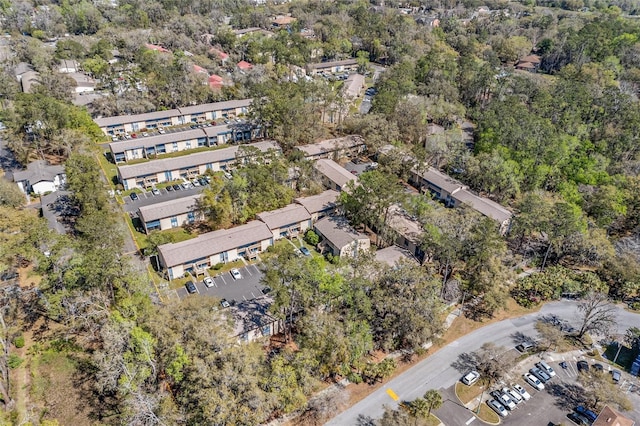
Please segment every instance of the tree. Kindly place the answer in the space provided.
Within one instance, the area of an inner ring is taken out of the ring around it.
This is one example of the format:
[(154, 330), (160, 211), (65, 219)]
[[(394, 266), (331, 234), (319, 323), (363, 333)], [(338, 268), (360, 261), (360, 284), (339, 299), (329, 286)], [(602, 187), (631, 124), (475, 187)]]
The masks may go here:
[(631, 410), (633, 406), (626, 396), (612, 380), (610, 374), (606, 371), (599, 371), (594, 369), (588, 373), (581, 372), (578, 377), (579, 382), (585, 390), (585, 397), (591, 407), (596, 409), (596, 413), (605, 405), (615, 405), (620, 409), (626, 411)]
[(554, 325), (544, 321), (536, 321), (535, 327), (537, 331), (541, 341), (545, 344), (547, 350), (553, 348), (554, 352), (566, 337), (560, 328)]
[(581, 340), (586, 333), (594, 332), (604, 336), (615, 325), (616, 317), (616, 307), (609, 300), (606, 294), (600, 293), (589, 293), (578, 305), (578, 310), (581, 314), (580, 321), (580, 327), (577, 336)]
[(624, 339), (625, 344), (630, 348), (635, 351), (640, 351), (640, 328), (636, 327), (631, 327), (626, 331)]
[(0, 205), (6, 206), (14, 208), (20, 207), (24, 205), (26, 200), (24, 194), (20, 190), (17, 185), (4, 179), (3, 176), (0, 176)]
[(428, 406), (428, 410), (427, 417), (430, 415), (432, 410), (437, 410), (442, 406), (444, 402), (441, 394), (437, 390), (431, 389), (424, 394), (423, 398), (426, 402)]

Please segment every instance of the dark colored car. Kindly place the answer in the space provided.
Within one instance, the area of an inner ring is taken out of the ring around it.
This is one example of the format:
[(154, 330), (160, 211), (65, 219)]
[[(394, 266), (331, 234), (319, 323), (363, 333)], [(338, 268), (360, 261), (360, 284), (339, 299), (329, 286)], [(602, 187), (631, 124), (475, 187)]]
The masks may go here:
[(578, 425), (583, 426), (588, 426), (591, 424), (586, 417), (583, 416), (576, 413), (569, 413), (567, 416), (572, 422)]
[(598, 371), (601, 372), (605, 371), (604, 370), (604, 368), (602, 364), (596, 363), (594, 365), (593, 363), (593, 368)]
[(130, 197), (132, 201), (135, 201), (139, 199), (138, 195), (135, 192), (130, 194)]
[(303, 255), (308, 256), (312, 255), (311, 254), (311, 253), (307, 248), (303, 246), (304, 247), (300, 247), (300, 251)]
[(177, 191), (181, 189), (181, 186), (177, 184), (174, 184), (173, 187), (173, 189)]
[(170, 192), (174, 190), (172, 186), (170, 185), (169, 184), (166, 188), (167, 191)]
[(194, 282), (192, 281), (188, 281), (185, 285), (186, 289), (189, 294), (193, 294), (197, 292), (197, 289)]
[(586, 361), (582, 360), (577, 362), (577, 366), (578, 372), (584, 371), (587, 372), (589, 371), (589, 365)]
[(575, 411), (585, 417), (591, 420), (591, 422), (595, 421), (597, 417), (597, 414), (583, 406), (580, 406), (576, 407)]

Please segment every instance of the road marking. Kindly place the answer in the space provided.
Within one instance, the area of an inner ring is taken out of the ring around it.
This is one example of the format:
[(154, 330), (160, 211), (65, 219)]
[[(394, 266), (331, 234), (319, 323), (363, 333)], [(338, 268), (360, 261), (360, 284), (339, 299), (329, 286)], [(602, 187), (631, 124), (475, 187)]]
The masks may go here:
[(249, 273), (250, 276), (252, 276), (252, 273), (250, 272), (248, 267), (245, 268), (245, 269), (247, 273)]
[(475, 416), (471, 418), (464, 424), (468, 425), (473, 422), (476, 418)]
[(389, 387), (386, 391), (387, 394), (395, 401), (397, 401), (399, 398), (395, 392), (391, 389)]
[(550, 361), (554, 361), (553, 357), (552, 356), (548, 356), (548, 357)]

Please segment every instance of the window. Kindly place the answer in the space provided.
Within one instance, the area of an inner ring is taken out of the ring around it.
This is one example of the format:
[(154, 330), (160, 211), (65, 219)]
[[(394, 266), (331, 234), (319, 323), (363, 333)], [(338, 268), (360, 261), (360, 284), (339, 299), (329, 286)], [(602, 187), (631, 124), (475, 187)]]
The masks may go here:
[(186, 149), (191, 149), (191, 140), (187, 140), (186, 143)]
[(267, 326), (262, 327), (262, 333), (264, 336), (268, 336), (271, 335), (271, 324), (265, 325)]
[(194, 212), (189, 212), (187, 213), (188, 223), (193, 223), (195, 220), (195, 216)]
[(172, 228), (174, 228), (178, 226), (178, 222), (177, 217), (172, 217), (171, 220), (171, 224)]
[(173, 150), (174, 152), (178, 151), (178, 144), (177, 142), (173, 142)]

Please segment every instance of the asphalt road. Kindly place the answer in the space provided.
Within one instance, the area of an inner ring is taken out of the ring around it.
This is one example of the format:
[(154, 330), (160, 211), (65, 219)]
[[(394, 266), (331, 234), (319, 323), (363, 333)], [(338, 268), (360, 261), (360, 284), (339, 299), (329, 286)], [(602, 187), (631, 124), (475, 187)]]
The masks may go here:
[[(577, 302), (564, 300), (547, 304), (537, 313), (488, 325), (469, 334), (451, 343), (434, 354), (390, 381), (361, 401), (326, 423), (328, 425), (349, 425), (358, 424), (358, 417), (361, 415), (373, 418), (380, 418), (384, 411), (384, 405), (394, 408), (399, 404), (386, 393), (389, 388), (399, 397), (398, 401), (412, 400), (423, 395), (427, 390), (447, 388), (454, 385), (464, 373), (455, 369), (452, 365), (462, 353), (475, 351), (486, 342), (492, 342), (497, 345), (512, 348), (516, 343), (515, 338), (518, 332), (535, 338), (536, 334), (534, 327), (535, 323), (540, 316), (553, 314), (567, 320), (575, 326), (578, 321)], [(616, 324), (618, 333), (624, 333), (629, 327), (640, 325), (640, 314), (634, 314), (619, 307)]]

